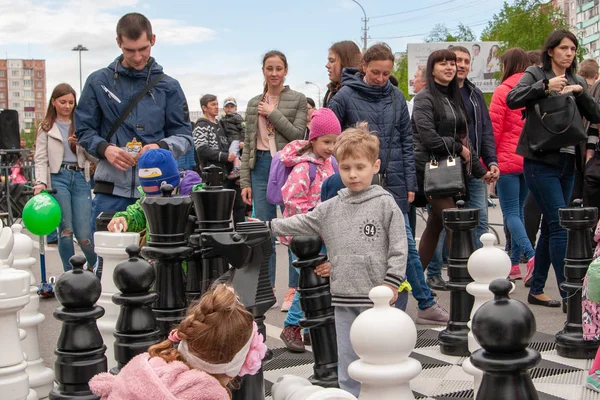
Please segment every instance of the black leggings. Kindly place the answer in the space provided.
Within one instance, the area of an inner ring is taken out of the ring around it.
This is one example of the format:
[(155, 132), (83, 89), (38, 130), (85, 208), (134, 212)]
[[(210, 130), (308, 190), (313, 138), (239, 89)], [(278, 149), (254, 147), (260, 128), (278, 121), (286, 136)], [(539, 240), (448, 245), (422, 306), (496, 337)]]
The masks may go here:
[[(450, 197), (445, 198), (438, 198), (428, 200), (431, 207), (427, 221), (426, 227), (421, 237), (419, 245), (419, 254), (424, 270), (428, 266), (435, 252), (442, 229), (444, 229), (443, 222), (443, 210), (453, 208), (455, 207), (455, 203), (454, 198)], [(446, 235), (446, 247), (449, 248), (449, 235)]]
[(536, 201), (531, 192), (529, 192), (524, 204), (523, 215), (524, 213), (524, 224), (527, 235), (530, 241), (533, 248), (535, 248), (537, 234), (539, 230), (542, 215)]

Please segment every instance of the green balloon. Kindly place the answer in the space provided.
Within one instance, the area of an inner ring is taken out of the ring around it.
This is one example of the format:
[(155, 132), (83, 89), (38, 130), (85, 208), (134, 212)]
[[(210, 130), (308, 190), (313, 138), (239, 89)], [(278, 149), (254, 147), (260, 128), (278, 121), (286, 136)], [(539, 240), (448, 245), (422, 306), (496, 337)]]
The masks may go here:
[(60, 223), (61, 219), (61, 210), (59, 205), (53, 196), (45, 192), (43, 192), (29, 199), (24, 208), (22, 219), (24, 225), (33, 235), (43, 236), (47, 235), (56, 230)]

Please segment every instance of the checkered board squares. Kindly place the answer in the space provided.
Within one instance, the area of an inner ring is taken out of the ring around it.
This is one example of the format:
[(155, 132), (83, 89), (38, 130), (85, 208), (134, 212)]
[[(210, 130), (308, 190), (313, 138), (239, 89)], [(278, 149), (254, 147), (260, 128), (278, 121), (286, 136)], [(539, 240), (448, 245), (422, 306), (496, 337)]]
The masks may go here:
[[(416, 349), (410, 356), (419, 361), (423, 369), (419, 376), (411, 381), (411, 388), (417, 400), (444, 400), (473, 399), (473, 377), (463, 372), (462, 363), (465, 358), (443, 355), (439, 350), (438, 336), (440, 328), (418, 330)], [(567, 359), (557, 355), (554, 342), (554, 335), (536, 333), (529, 346), (541, 352), (542, 360), (539, 365), (530, 372), (540, 400), (600, 400), (600, 394), (585, 388), (585, 379), (592, 360)], [(272, 385), (281, 375), (290, 374), (307, 378), (312, 375), (312, 353), (308, 352), (297, 354), (288, 352), (285, 348), (273, 349), (274, 358), (264, 364), (265, 390), (265, 399), (271, 400), (270, 392)]]

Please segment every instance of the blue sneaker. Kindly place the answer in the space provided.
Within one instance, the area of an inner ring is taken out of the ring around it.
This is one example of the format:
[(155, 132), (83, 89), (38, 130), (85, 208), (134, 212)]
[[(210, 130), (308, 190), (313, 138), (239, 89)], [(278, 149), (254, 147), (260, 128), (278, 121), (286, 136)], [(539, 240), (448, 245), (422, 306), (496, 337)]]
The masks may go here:
[(586, 379), (586, 387), (594, 391), (599, 392), (600, 392), (600, 370), (596, 370), (593, 374), (589, 375)]

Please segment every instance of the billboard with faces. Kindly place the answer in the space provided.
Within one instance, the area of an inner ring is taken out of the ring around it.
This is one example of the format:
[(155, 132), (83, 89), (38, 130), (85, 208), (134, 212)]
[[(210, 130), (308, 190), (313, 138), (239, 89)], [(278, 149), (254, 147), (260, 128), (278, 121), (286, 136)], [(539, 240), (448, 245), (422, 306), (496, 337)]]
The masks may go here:
[(407, 48), (408, 66), (408, 86), (410, 95), (414, 95), (414, 78), (417, 70), (425, 70), (428, 58), (431, 53), (436, 50), (445, 49), (455, 46), (461, 46), (467, 48), (470, 54), (470, 71), (468, 75), (469, 80), (485, 93), (492, 93), (500, 82), (501, 72), (501, 66), (499, 58), (499, 42), (490, 42), (479, 41), (475, 42), (448, 42), (426, 43), (416, 43), (408, 44)]

